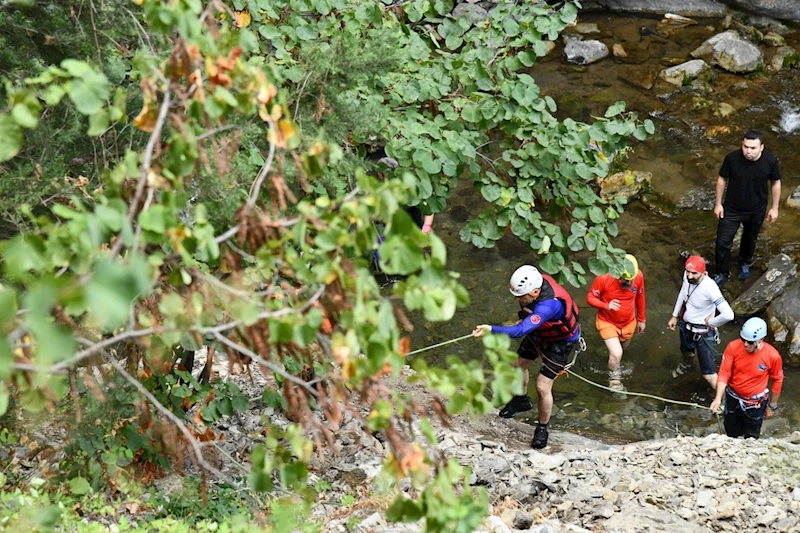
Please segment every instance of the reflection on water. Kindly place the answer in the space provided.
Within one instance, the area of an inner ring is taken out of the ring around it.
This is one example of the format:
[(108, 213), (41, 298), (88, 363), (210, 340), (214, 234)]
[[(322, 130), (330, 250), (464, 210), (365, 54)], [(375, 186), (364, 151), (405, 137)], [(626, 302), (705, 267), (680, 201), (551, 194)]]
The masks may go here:
[[(637, 256), (646, 280), (648, 326), (644, 334), (636, 336), (623, 358), (625, 388), (708, 406), (714, 396), (697, 368), (675, 379), (671, 373), (681, 360), (677, 333), (667, 329), (682, 274), (681, 251), (698, 252), (711, 261), (717, 221), (706, 205), (724, 155), (739, 146), (744, 130), (757, 127), (766, 133), (765, 145), (781, 159), (784, 199), (800, 182), (800, 109), (787, 106), (800, 91), (797, 72), (782, 72), (753, 80), (716, 71), (712, 92), (701, 95), (657, 81), (650, 91), (622, 82), (639, 72), (658, 72), (666, 66), (661, 59), (685, 60), (702, 41), (719, 31), (719, 21), (707, 21), (669, 38), (637, 36), (640, 27), (656, 25), (657, 20), (598, 16), (581, 18), (598, 24), (612, 35), (629, 35), (624, 45), (646, 53), (646, 61), (635, 65), (616, 63), (612, 57), (583, 69), (567, 65), (557, 57), (535, 66), (532, 73), (543, 91), (565, 104), (559, 112), (585, 121), (602, 114), (610, 103), (625, 99), (629, 108), (654, 119), (658, 133), (637, 146), (627, 162), (632, 169), (652, 171), (655, 188), (684, 209), (674, 220), (654, 215), (638, 201), (630, 205), (619, 221), (620, 235), (614, 243)], [(436, 216), (435, 232), (447, 243), (449, 268), (462, 274), (461, 280), (470, 292), (471, 304), (447, 324), (431, 324), (416, 316), (412, 350), (468, 333), (476, 324), (514, 321), (517, 307), (507, 288), (509, 275), (521, 264), (538, 261), (535, 253), (512, 236), (503, 238), (495, 248), (479, 250), (459, 240), (458, 233), (468, 215), (477, 215), (484, 204), (481, 196), (466, 182), (450, 198), (446, 212)], [(570, 376), (561, 376), (555, 385), (554, 427), (615, 439), (642, 439), (723, 431), (719, 421), (707, 411), (668, 404), (645, 398), (619, 398)], [(766, 260), (782, 250), (792, 254), (800, 240), (797, 213), (784, 207), (777, 223), (763, 228), (754, 275), (747, 283), (733, 280), (723, 290), (730, 302), (758, 277)], [(607, 352), (594, 327), (596, 312), (585, 303), (587, 287), (567, 289), (582, 306), (581, 324), (589, 347), (574, 370), (587, 378), (605, 384)], [(787, 369), (779, 418), (765, 422), (764, 435), (786, 433), (800, 421), (800, 388), (792, 385), (800, 380), (799, 370)], [(469, 340), (424, 354), (431, 362), (443, 362), (447, 354), (466, 359), (482, 358), (481, 341)], [(743, 320), (737, 316), (736, 322), (722, 327), (719, 353), (736, 336)], [(725, 119), (718, 116), (718, 103), (730, 103), (736, 111)], [(786, 35), (789, 44), (798, 47), (799, 34)], [(578, 253), (571, 258), (585, 263), (587, 255)], [(615, 39), (604, 39), (610, 48)], [(527, 414), (534, 420), (535, 410)]]

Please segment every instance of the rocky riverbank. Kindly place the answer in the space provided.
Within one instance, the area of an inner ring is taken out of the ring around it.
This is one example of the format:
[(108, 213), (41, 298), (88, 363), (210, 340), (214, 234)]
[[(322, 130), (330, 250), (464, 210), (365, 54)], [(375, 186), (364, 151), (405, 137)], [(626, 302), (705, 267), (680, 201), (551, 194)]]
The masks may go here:
[[(540, 452), (530, 448), (532, 426), (492, 415), (480, 417), (454, 417), (448, 429), (433, 419), (437, 437), (435, 449), (426, 450), (472, 468), (471, 485), (486, 488), (491, 501), (482, 531), (494, 533), (617, 532), (670, 532), (767, 531), (800, 532), (800, 431), (785, 439), (740, 440), (718, 434), (621, 444), (603, 443), (552, 428), (550, 445)], [(381, 440), (359, 433), (357, 420), (351, 416), (343, 422), (334, 447), (339, 452), (312, 466), (311, 485), (329, 488), (321, 492), (311, 518), (327, 523), (325, 532), (410, 533), (425, 530), (422, 522), (407, 524), (388, 523), (384, 512), (398, 491), (412, 497), (414, 491), (408, 479), (392, 485), (380, 471), (386, 450)], [(412, 394), (427, 408), (434, 397), (421, 387), (401, 380), (391, 383), (393, 389)]]
[[(473, 469), (471, 484), (484, 487), (490, 495), (491, 506), (482, 531), (504, 533), (523, 531), (532, 533), (577, 532), (662, 532), (771, 531), (800, 532), (800, 431), (787, 439), (741, 440), (718, 434), (616, 445), (604, 444), (553, 430), (550, 445), (542, 452), (528, 448), (532, 427), (491, 415), (472, 420), (456, 419), (451, 429), (439, 428), (437, 450), (445, 456)], [(389, 532), (415, 532), (424, 530), (424, 524), (390, 524), (385, 520), (380, 501), (372, 492), (381, 484), (378, 472), (379, 458), (368, 445), (353, 456), (332, 461), (320, 476), (346, 492), (364, 494), (365, 505), (345, 515), (335, 506), (319, 504), (314, 511), (317, 516), (338, 516), (327, 521), (328, 531)], [(362, 479), (357, 488), (345, 486), (351, 479)], [(411, 484), (401, 485), (407, 493)]]

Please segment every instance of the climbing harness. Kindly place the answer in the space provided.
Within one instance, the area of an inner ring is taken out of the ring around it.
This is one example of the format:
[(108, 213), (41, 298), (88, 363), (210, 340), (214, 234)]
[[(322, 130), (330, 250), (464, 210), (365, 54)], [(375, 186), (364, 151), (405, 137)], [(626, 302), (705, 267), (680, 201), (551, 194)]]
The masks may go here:
[(768, 398), (769, 394), (769, 388), (766, 388), (763, 392), (746, 398), (740, 396), (729, 387), (726, 388), (726, 393), (738, 402), (743, 412), (752, 409), (760, 409)]

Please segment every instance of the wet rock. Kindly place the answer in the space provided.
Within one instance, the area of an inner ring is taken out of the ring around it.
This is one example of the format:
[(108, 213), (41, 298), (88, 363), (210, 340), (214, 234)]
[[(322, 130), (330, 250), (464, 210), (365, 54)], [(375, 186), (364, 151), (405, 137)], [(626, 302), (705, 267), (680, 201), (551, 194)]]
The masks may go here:
[(564, 51), (566, 59), (570, 63), (581, 65), (587, 65), (598, 61), (609, 55), (609, 51), (606, 45), (600, 41), (594, 40), (580, 41), (576, 40), (572, 40), (565, 46)]
[(769, 32), (763, 35), (762, 42), (767, 45), (773, 47), (781, 47), (786, 45), (785, 39), (780, 35), (774, 32)]
[(605, 200), (609, 200), (617, 198), (624, 198), (627, 202), (636, 197), (645, 190), (652, 188), (652, 173), (648, 172), (627, 170), (627, 171), (617, 173), (607, 177), (597, 179), (600, 186), (600, 196)]
[(788, 344), (788, 356), (786, 360), (787, 365), (794, 366), (800, 366), (800, 281), (795, 281), (771, 303), (767, 311), (770, 324), (770, 331), (777, 342)]
[(624, 22), (613, 29), (613, 33), (620, 39), (628, 43), (639, 43), (641, 39), (640, 27), (636, 23), (628, 22)]
[(691, 53), (692, 57), (699, 58), (710, 57), (711, 63), (731, 72), (738, 73), (744, 73), (751, 72), (763, 65), (763, 54), (758, 47), (739, 36), (737, 32), (730, 30), (711, 37)]
[(765, 274), (735, 300), (731, 305), (734, 312), (739, 315), (751, 315), (764, 310), (776, 296), (782, 293), (797, 276), (797, 266), (787, 254), (779, 254), (772, 259), (767, 266)]
[(722, 102), (717, 105), (717, 107), (715, 111), (715, 115), (721, 118), (724, 118), (732, 114), (736, 111), (733, 106), (724, 102)]
[(583, 116), (584, 110), (584, 101), (571, 93), (565, 92), (556, 96), (555, 99), (557, 106), (557, 116), (561, 117), (561, 116), (575, 119), (579, 119)]
[(725, 16), (727, 9), (723, 2), (712, 0), (660, 0), (656, 3), (652, 0), (590, 0), (582, 3), (584, 9), (599, 8), (616, 12), (650, 14), (674, 13), (689, 17), (721, 17)]
[(689, 26), (698, 24), (695, 20), (683, 16), (670, 13), (666, 13), (664, 18), (656, 25), (656, 31), (661, 35), (665, 37), (669, 37), (678, 31)]
[(619, 43), (615, 43), (612, 47), (612, 54), (616, 57), (624, 58), (629, 56), (623, 45)]
[[(658, 215), (667, 218), (676, 218), (680, 212), (680, 208), (673, 203), (667, 196), (655, 191), (646, 191), (641, 194), (639, 199), (649, 210)], [(714, 200), (712, 197), (712, 203)]]
[(477, 5), (468, 3), (461, 3), (456, 6), (452, 13), (452, 16), (457, 19), (465, 18), (472, 25), (478, 24), (488, 20), (489, 16), (490, 16), (487, 10)]
[(709, 69), (708, 63), (701, 59), (695, 59), (676, 66), (665, 69), (659, 75), (660, 78), (667, 82), (677, 86), (681, 86), (705, 72)]
[(725, 2), (737, 9), (748, 12), (780, 20), (800, 22), (800, 11), (796, 0), (725, 0)]
[(787, 59), (791, 60), (793, 58), (800, 61), (800, 55), (793, 47), (787, 46), (783, 46), (776, 49), (774, 54), (771, 59), (767, 69), (777, 72), (787, 67)]
[(792, 193), (790, 197), (786, 201), (786, 206), (791, 208), (800, 209), (800, 186), (798, 186)]
[(654, 85), (656, 77), (656, 71), (650, 68), (643, 68), (631, 66), (620, 66), (617, 70), (619, 79), (632, 87), (639, 89), (650, 90)]
[(576, 24), (572, 29), (576, 32), (583, 35), (595, 33), (600, 33), (600, 29), (596, 23), (588, 23), (582, 22)]

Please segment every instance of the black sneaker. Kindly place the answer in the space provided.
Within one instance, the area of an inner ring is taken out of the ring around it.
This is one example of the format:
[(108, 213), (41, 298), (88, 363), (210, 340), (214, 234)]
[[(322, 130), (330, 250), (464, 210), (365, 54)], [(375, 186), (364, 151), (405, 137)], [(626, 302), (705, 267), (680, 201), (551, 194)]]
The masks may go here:
[(546, 425), (538, 424), (536, 426), (532, 443), (532, 447), (535, 449), (541, 449), (547, 447), (548, 437), (548, 430)]
[(515, 414), (533, 409), (534, 406), (529, 396), (525, 395), (526, 396), (515, 396), (499, 411), (499, 416), (503, 418), (512, 418)]

